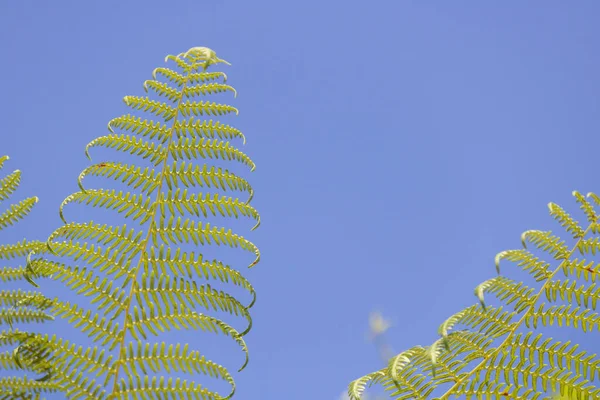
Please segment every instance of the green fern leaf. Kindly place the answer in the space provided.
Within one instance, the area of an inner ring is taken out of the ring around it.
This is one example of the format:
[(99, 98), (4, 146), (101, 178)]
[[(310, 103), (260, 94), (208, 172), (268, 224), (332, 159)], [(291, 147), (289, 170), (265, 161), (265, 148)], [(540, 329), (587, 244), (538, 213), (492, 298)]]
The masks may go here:
[[(352, 399), (359, 399), (367, 384), (376, 380), (396, 399), (436, 399), (443, 400), (451, 398), (586, 399), (600, 399), (600, 388), (596, 382), (600, 376), (600, 358), (570, 342), (563, 342), (547, 337), (540, 330), (551, 326), (597, 333), (600, 329), (600, 315), (595, 312), (600, 296), (600, 289), (596, 283), (600, 268), (594, 260), (574, 258), (575, 251), (585, 257), (594, 256), (599, 249), (598, 215), (589, 201), (577, 192), (572, 192), (588, 222), (588, 226), (584, 228), (560, 207), (550, 203), (550, 213), (575, 240), (574, 246), (568, 246), (565, 241), (549, 232), (527, 231), (521, 236), (524, 249), (503, 251), (495, 259), (497, 272), (502, 260), (512, 261), (531, 275), (538, 285), (531, 287), (503, 276), (492, 278), (478, 285), (475, 290), (479, 303), (458, 312), (441, 324), (438, 333), (441, 337), (429, 347), (416, 347), (391, 359), (388, 367), (350, 383), (349, 394)], [(525, 246), (530, 242), (556, 262), (547, 262), (530, 252)], [(493, 294), (504, 307), (496, 307), (486, 304), (485, 293)], [(600, 206), (600, 197), (589, 193), (588, 198)], [(560, 280), (559, 272), (564, 272), (566, 279)]]
[(242, 139), (245, 145), (245, 137), (242, 132), (235, 128), (218, 122), (214, 122), (211, 120), (196, 120), (192, 117), (185, 121), (178, 121), (173, 125), (173, 129), (178, 136), (178, 137), (203, 138), (213, 139), (218, 138), (222, 140), (230, 140), (238, 138)]
[[(25, 370), (25, 375), (0, 378), (0, 398), (19, 398), (28, 399), (37, 398), (44, 393), (55, 392), (61, 388), (57, 383), (47, 382), (53, 370), (48, 362), (48, 348), (32, 345), (30, 338), (36, 335), (28, 332), (24, 337), (19, 328), (24, 326), (54, 320), (49, 310), (52, 301), (36, 291), (27, 291), (20, 289), (4, 289), (0, 290), (0, 325), (8, 328), (0, 333), (0, 344), (3, 348), (0, 352), (0, 369), (11, 370)], [(0, 215), (0, 230), (13, 225), (27, 215), (38, 201), (37, 197), (30, 197), (8, 206)], [(0, 259), (11, 260), (21, 256), (25, 262), (24, 257), (29, 251), (43, 249), (43, 242), (22, 240), (22, 242), (0, 246)], [(13, 194), (20, 184), (21, 172), (17, 170), (0, 180), (0, 201), (6, 200)], [(4, 283), (27, 280), (26, 269), (22, 266), (3, 266), (0, 270), (0, 278)], [(0, 157), (0, 169), (9, 157)]]
[[(91, 345), (76, 345), (55, 336), (38, 337), (34, 343), (52, 350), (56, 381), (68, 387), (68, 399), (185, 398), (221, 399), (232, 397), (235, 389), (233, 378), (226, 368), (207, 359), (196, 344), (169, 344), (165, 340), (173, 330), (196, 330), (227, 337), (239, 346), (243, 354), (240, 371), (248, 362), (248, 349), (243, 338), (253, 326), (249, 310), (256, 298), (253, 287), (238, 271), (218, 260), (209, 261), (194, 248), (215, 245), (242, 249), (253, 254), (252, 267), (260, 260), (260, 252), (254, 244), (223, 226), (215, 226), (208, 218), (250, 218), (259, 226), (259, 213), (249, 204), (254, 191), (244, 178), (210, 162), (234, 161), (254, 171), (255, 164), (228, 140), (246, 140), (240, 131), (228, 125), (203, 119), (203, 116), (237, 114), (236, 107), (194, 98), (221, 93), (236, 93), (234, 88), (225, 84), (225, 73), (205, 71), (209, 66), (222, 62), (210, 48), (194, 48), (177, 56), (167, 56), (180, 70), (156, 68), (152, 79), (143, 83), (148, 97), (126, 96), (123, 102), (134, 110), (152, 114), (148, 120), (129, 114), (112, 119), (108, 125), (109, 134), (93, 140), (86, 146), (86, 156), (96, 146), (112, 149), (134, 156), (132, 162), (102, 161), (85, 168), (78, 177), (79, 191), (67, 197), (60, 206), (59, 214), (65, 224), (50, 235), (46, 245), (29, 256), (28, 270), (31, 274), (48, 276), (82, 299), (82, 303), (56, 298), (47, 307), (55, 317), (68, 321), (73, 328), (85, 334)], [(106, 210), (134, 223), (134, 227), (68, 221), (67, 209), (74, 204)], [(192, 380), (197, 373), (225, 381), (230, 385), (230, 393), (225, 396)], [(126, 190), (89, 188), (82, 183), (86, 177), (108, 180), (127, 186)], [(225, 289), (215, 288), (208, 281), (223, 285), (230, 283), (247, 291), (251, 298), (246, 305)], [(243, 319), (246, 325), (239, 329), (214, 313), (225, 314)], [(218, 193), (201, 192), (207, 190), (244, 192), (249, 199), (241, 200)], [(152, 166), (139, 165), (149, 161)]]
[(168, 140), (170, 136), (170, 130), (166, 125), (159, 123), (161, 122), (150, 121), (127, 114), (123, 116), (115, 118), (108, 123), (108, 130), (115, 135), (114, 128), (119, 128), (151, 139), (158, 138), (161, 144), (165, 144)]

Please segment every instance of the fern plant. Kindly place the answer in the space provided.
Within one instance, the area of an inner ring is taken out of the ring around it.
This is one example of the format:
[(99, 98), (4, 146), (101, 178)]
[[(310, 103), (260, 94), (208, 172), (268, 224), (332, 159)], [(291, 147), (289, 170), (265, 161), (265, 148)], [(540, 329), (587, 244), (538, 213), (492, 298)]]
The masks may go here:
[[(600, 388), (595, 383), (600, 377), (600, 359), (595, 354), (581, 349), (578, 344), (553, 339), (543, 332), (544, 328), (556, 325), (562, 329), (577, 329), (597, 335), (600, 330), (600, 317), (595, 311), (600, 299), (600, 288), (597, 284), (600, 266), (592, 257), (600, 250), (600, 221), (593, 204), (600, 205), (600, 197), (592, 193), (586, 196), (574, 191), (574, 196), (587, 218), (587, 226), (582, 226), (557, 204), (549, 203), (550, 213), (573, 239), (564, 240), (550, 232), (531, 230), (522, 234), (523, 249), (504, 251), (498, 254), (495, 259), (498, 276), (482, 283), (474, 289), (479, 302), (453, 315), (441, 324), (438, 330), (439, 339), (429, 346), (415, 346), (391, 358), (387, 367), (357, 379), (349, 384), (348, 395), (352, 400), (360, 399), (366, 387), (376, 384), (382, 385), (393, 399), (447, 399), (451, 398), (482, 399), (600, 399)], [(525, 276), (521, 282), (500, 275), (500, 265), (503, 260), (515, 262), (522, 269)], [(496, 306), (489, 304), (486, 294), (495, 296)], [(537, 249), (527, 249), (531, 244)]]
[[(89, 158), (91, 148), (102, 147), (128, 153), (126, 161), (105, 161), (89, 165), (79, 176), (79, 191), (67, 197), (60, 206), (60, 216), (65, 224), (50, 235), (43, 250), (33, 251), (28, 258), (27, 270), (30, 280), (45, 276), (75, 293), (80, 300), (71, 303), (60, 296), (52, 299), (48, 308), (55, 316), (68, 320), (72, 327), (88, 337), (92, 344), (79, 344), (55, 334), (37, 335), (26, 343), (45, 349), (53, 367), (52, 380), (65, 387), (65, 396), (70, 399), (229, 399), (235, 392), (234, 380), (226, 368), (204, 357), (196, 343), (167, 343), (175, 336), (174, 329), (200, 330), (227, 336), (240, 346), (245, 356), (240, 371), (248, 362), (248, 351), (243, 338), (251, 328), (250, 308), (255, 302), (255, 290), (240, 272), (218, 259), (212, 260), (194, 251), (198, 246), (221, 245), (253, 252), (253, 267), (261, 257), (256, 246), (230, 229), (212, 225), (207, 219), (240, 216), (254, 219), (256, 228), (260, 221), (259, 214), (249, 203), (254, 193), (250, 184), (236, 173), (215, 165), (216, 161), (235, 162), (254, 171), (254, 164), (248, 156), (230, 144), (229, 140), (245, 140), (243, 134), (233, 126), (203, 118), (212, 115), (237, 114), (237, 108), (193, 98), (224, 92), (236, 93), (223, 72), (207, 72), (208, 67), (224, 62), (209, 48), (197, 47), (176, 56), (167, 56), (166, 61), (175, 62), (175, 68), (155, 68), (152, 79), (144, 83), (144, 90), (154, 92), (157, 98), (125, 96), (125, 104), (133, 109), (153, 114), (154, 120), (128, 114), (112, 119), (108, 125), (109, 134), (93, 140), (85, 149)], [(126, 220), (120, 225), (67, 221), (64, 211), (71, 203), (115, 211)], [(223, 380), (230, 385), (229, 393), (220, 394), (185, 377), (197, 373)], [(84, 177), (106, 178), (127, 186), (127, 191), (84, 187)], [(223, 285), (234, 285), (249, 293), (246, 305), (225, 290), (214, 289), (208, 281)], [(245, 318), (247, 327), (238, 330), (214, 314), (218, 312)], [(224, 190), (246, 193), (247, 200), (225, 197)], [(74, 261), (63, 263), (65, 257)]]
[[(19, 242), (0, 246), (0, 259), (5, 262), (20, 259), (24, 262), (21, 266), (5, 266), (0, 269), (0, 278), (3, 287), (0, 291), (0, 324), (3, 328), (0, 334), (0, 344), (5, 350), (0, 353), (0, 369), (11, 370), (23, 369), (34, 375), (8, 376), (0, 377), (0, 398), (13, 399), (33, 399), (42, 391), (55, 391), (60, 388), (56, 383), (49, 380), (51, 368), (47, 361), (44, 349), (28, 343), (28, 339), (35, 336), (35, 332), (21, 330), (20, 327), (52, 320), (52, 315), (47, 311), (50, 301), (38, 291), (24, 290), (15, 284), (25, 284), (25, 256), (31, 251), (42, 248), (44, 244), (38, 241), (29, 241), (25, 239)], [(29, 197), (8, 206), (0, 216), (0, 230), (10, 227), (29, 214), (37, 201), (37, 197)], [(0, 201), (5, 201), (15, 192), (20, 184), (21, 172), (17, 170), (0, 180)], [(0, 170), (9, 157), (4, 155), (0, 160)]]

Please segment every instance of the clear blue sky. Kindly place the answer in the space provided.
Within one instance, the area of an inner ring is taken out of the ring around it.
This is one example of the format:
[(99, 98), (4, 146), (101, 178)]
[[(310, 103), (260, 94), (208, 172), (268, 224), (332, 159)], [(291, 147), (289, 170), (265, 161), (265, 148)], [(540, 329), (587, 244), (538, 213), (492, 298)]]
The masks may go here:
[[(236, 376), (239, 399), (338, 399), (349, 381), (380, 366), (374, 346), (366, 340), (368, 312), (378, 309), (395, 322), (387, 337), (395, 350), (435, 340), (438, 323), (461, 308), (474, 303), (473, 286), (494, 275), (494, 255), (501, 250), (518, 247), (521, 232), (528, 229), (559, 229), (546, 213), (549, 200), (575, 211), (571, 190), (600, 192), (597, 175), (600, 122), (600, 56), (598, 50), (600, 4), (593, 1), (474, 2), (359, 1), (255, 1), (102, 1), (4, 2), (0, 5), (1, 153), (12, 157), (6, 169), (22, 169), (24, 182), (18, 196), (39, 195), (40, 202), (28, 220), (2, 239), (44, 238), (61, 224), (57, 210), (62, 199), (76, 190), (76, 177), (88, 163), (83, 152), (86, 143), (106, 133), (106, 122), (129, 111), (122, 102), (123, 95), (143, 95), (142, 83), (168, 54), (176, 54), (195, 46), (208, 46), (232, 64), (226, 71), (239, 96), (231, 102), (241, 110), (236, 125), (248, 136), (245, 151), (258, 164), (250, 178), (256, 193), (253, 203), (262, 214), (262, 227), (245, 235), (260, 246), (264, 260), (246, 275), (258, 290), (253, 330), (247, 338), (251, 357), (249, 368)], [(599, 351), (597, 341), (590, 341), (587, 349)]]

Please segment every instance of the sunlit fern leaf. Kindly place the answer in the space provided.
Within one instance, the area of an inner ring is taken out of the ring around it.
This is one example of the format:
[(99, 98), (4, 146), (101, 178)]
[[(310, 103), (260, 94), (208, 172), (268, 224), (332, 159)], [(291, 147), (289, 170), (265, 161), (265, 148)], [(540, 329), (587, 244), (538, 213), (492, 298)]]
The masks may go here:
[(99, 146), (103, 146), (108, 148), (112, 148), (135, 155), (140, 156), (144, 159), (148, 159), (156, 166), (160, 164), (164, 159), (166, 150), (162, 145), (152, 142), (148, 142), (141, 138), (138, 138), (123, 134), (119, 135), (114, 135), (110, 134), (96, 139), (89, 143), (86, 147), (86, 155), (90, 160), (89, 150), (94, 147)]
[[(54, 382), (40, 381), (29, 378), (2, 377), (0, 380), (0, 400), (37, 400), (42, 399), (41, 393), (50, 393), (59, 391), (61, 388)], [(28, 392), (33, 392), (33, 394), (28, 394)], [(5, 390), (1, 388), (7, 388)]]
[(546, 252), (551, 255), (557, 260), (563, 260), (569, 255), (570, 251), (564, 240), (557, 236), (552, 235), (550, 231), (546, 232), (535, 230), (531, 230), (523, 233), (521, 237), (522, 243), (524, 248), (527, 248), (527, 242), (533, 243), (537, 248)]
[(370, 386), (376, 382), (378, 378), (385, 377), (385, 371), (376, 371), (376, 372), (362, 377), (350, 383), (348, 390), (348, 395), (351, 400), (359, 400), (364, 392), (367, 386)]
[[(10, 288), (7, 286), (0, 288), (0, 326), (4, 327), (0, 335), (0, 369), (10, 371), (25, 370), (25, 376), (21, 373), (17, 376), (5, 376), (0, 379), (0, 398), (15, 398), (30, 399), (39, 398), (42, 393), (58, 391), (59, 387), (56, 383), (47, 382), (51, 369), (47, 361), (48, 349), (42, 346), (34, 346), (29, 339), (36, 334), (27, 332), (25, 337), (20, 329), (26, 327), (35, 331), (35, 324), (53, 320), (48, 310), (52, 302), (37, 291)], [(10, 227), (26, 216), (30, 212), (37, 201), (37, 197), (30, 197), (8, 206), (0, 214), (0, 230)], [(25, 256), (28, 251), (43, 248), (43, 242), (24, 240), (15, 244), (3, 245), (0, 249), (0, 259), (4, 262), (18, 258), (25, 264)], [(5, 265), (0, 268), (0, 280), (5, 284), (12, 282), (22, 282), (26, 286), (30, 286), (25, 281), (25, 267), (14, 265)], [(7, 200), (19, 186), (21, 178), (21, 172), (17, 170), (0, 180), (0, 201)], [(0, 157), (0, 169), (9, 157)]]
[[(503, 276), (492, 278), (477, 286), (474, 292), (480, 302), (449, 317), (438, 329), (439, 338), (433, 345), (424, 348), (416, 347), (391, 359), (388, 367), (350, 383), (349, 393), (352, 399), (359, 399), (367, 384), (376, 380), (394, 399), (436, 399), (443, 400), (453, 398), (480, 399), (553, 399), (585, 400), (600, 399), (600, 359), (582, 345), (556, 340), (546, 335), (544, 328), (576, 329), (597, 336), (600, 329), (600, 315), (596, 312), (600, 297), (600, 289), (596, 283), (600, 268), (597, 262), (590, 258), (596, 254), (599, 239), (598, 216), (588, 198), (600, 205), (600, 198), (592, 193), (586, 197), (574, 191), (575, 197), (587, 219), (587, 226), (583, 227), (555, 203), (549, 206), (550, 212), (573, 238), (572, 245), (550, 232), (528, 231), (521, 235), (524, 249), (503, 251), (495, 257), (497, 271), (502, 260), (514, 262), (532, 277), (536, 285), (531, 287)], [(493, 294), (502, 306), (486, 305), (485, 294)], [(540, 258), (525, 247), (529, 242), (546, 254)], [(586, 259), (579, 259), (573, 257), (577, 253)], [(424, 349), (416, 353), (413, 349)]]
[(505, 259), (510, 261), (517, 262), (517, 266), (530, 273), (536, 281), (542, 281), (547, 279), (551, 275), (550, 264), (538, 258), (525, 249), (519, 249), (515, 250), (509, 250), (498, 253), (495, 258), (496, 268), (497, 272), (500, 273), (500, 262)]
[(386, 372), (392, 379), (396, 379), (397, 375), (405, 366), (409, 364), (414, 357), (423, 353), (424, 348), (417, 346), (417, 347), (401, 353), (396, 356), (391, 358), (388, 363), (388, 367)]
[(115, 118), (108, 123), (108, 131), (115, 135), (114, 129), (116, 128), (131, 132), (150, 139), (158, 138), (161, 144), (165, 143), (169, 140), (171, 130), (168, 126), (158, 122), (144, 119), (127, 114), (123, 116)]
[(558, 205), (553, 203), (549, 203), (548, 208), (549, 206), (550, 213), (567, 231), (572, 234), (574, 238), (578, 238), (584, 236), (584, 229), (580, 226), (578, 222), (573, 219), (569, 214)]
[[(255, 300), (254, 288), (237, 270), (218, 260), (207, 260), (201, 249), (212, 245), (239, 248), (253, 255), (252, 267), (260, 260), (259, 250), (254, 244), (226, 227), (214, 225), (208, 218), (243, 218), (260, 224), (259, 214), (249, 203), (254, 193), (247, 180), (212, 162), (234, 161), (252, 171), (255, 166), (251, 159), (227, 140), (246, 141), (240, 131), (228, 125), (203, 119), (208, 115), (238, 114), (236, 107), (193, 98), (220, 93), (236, 95), (235, 88), (225, 84), (225, 73), (205, 71), (209, 66), (223, 62), (211, 49), (199, 47), (178, 55), (166, 57), (181, 70), (160, 67), (154, 70), (153, 80), (145, 82), (144, 89), (159, 99), (140, 96), (125, 96), (124, 101), (128, 107), (151, 114), (148, 119), (128, 114), (112, 119), (108, 125), (109, 134), (93, 140), (86, 146), (85, 153), (91, 160), (91, 151), (99, 146), (133, 156), (126, 162), (108, 161), (96, 162), (83, 170), (78, 179), (79, 191), (67, 197), (60, 206), (60, 216), (65, 224), (50, 235), (45, 247), (29, 256), (28, 270), (33, 275), (49, 276), (80, 298), (87, 297), (89, 305), (60, 298), (53, 299), (50, 309), (56, 317), (64, 319), (88, 337), (88, 343), (77, 345), (55, 336), (39, 337), (37, 344), (54, 350), (52, 361), (56, 368), (55, 379), (68, 387), (67, 398), (97, 400), (142, 398), (171, 399), (221, 399), (231, 397), (236, 389), (233, 378), (226, 368), (205, 358), (201, 343), (185, 344), (166, 343), (173, 330), (182, 329), (203, 331), (231, 338), (242, 350), (241, 369), (248, 363), (248, 351), (243, 338), (253, 326), (249, 311)], [(73, 204), (98, 208), (107, 214), (120, 215), (132, 225), (112, 226), (104, 223), (70, 221), (68, 208)], [(194, 381), (196, 373), (225, 381), (231, 386), (228, 394), (221, 394)], [(85, 177), (101, 178), (127, 186), (125, 190), (91, 188)], [(225, 289), (212, 288), (210, 281), (223, 285), (229, 283), (248, 291), (250, 299), (242, 302)], [(245, 326), (238, 330), (212, 313), (227, 313), (245, 321)], [(245, 193), (242, 200), (209, 191)]]
[(515, 282), (503, 276), (497, 276), (482, 283), (476, 287), (475, 294), (478, 298), (483, 309), (486, 311), (486, 307), (484, 299), (484, 293), (487, 292), (493, 293), (507, 304), (516, 303), (514, 307), (517, 312), (520, 312), (530, 304), (534, 288), (531, 288), (525, 285), (521, 282)]
[(245, 137), (242, 132), (235, 128), (218, 122), (214, 122), (211, 120), (195, 120), (192, 116), (188, 120), (178, 121), (173, 125), (173, 129), (178, 137), (198, 137), (200, 138), (228, 140), (238, 138), (242, 139), (245, 145)]

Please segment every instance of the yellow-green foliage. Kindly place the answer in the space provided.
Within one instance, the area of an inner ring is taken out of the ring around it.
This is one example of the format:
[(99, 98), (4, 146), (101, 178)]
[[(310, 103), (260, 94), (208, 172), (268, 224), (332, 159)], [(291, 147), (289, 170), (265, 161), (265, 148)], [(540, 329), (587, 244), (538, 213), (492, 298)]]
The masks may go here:
[[(23, 260), (23, 265), (19, 266), (13, 265), (0, 267), (0, 279), (2, 283), (0, 289), (0, 324), (2, 328), (0, 335), (0, 343), (6, 350), (0, 353), (0, 369), (9, 370), (25, 369), (28, 373), (33, 373), (33, 377), (26, 375), (0, 378), (0, 398), (28, 399), (33, 398), (41, 391), (54, 391), (59, 388), (56, 383), (48, 381), (49, 366), (45, 361), (46, 353), (41, 349), (29, 343), (27, 339), (36, 334), (18, 328), (54, 319), (48, 312), (50, 301), (37, 291), (7, 288), (11, 283), (21, 282), (28, 286), (25, 280), (25, 257), (29, 252), (43, 247), (43, 242), (23, 240), (19, 242), (0, 246), (0, 260), (11, 263), (18, 259)], [(30, 197), (9, 206), (0, 215), (0, 230), (7, 228), (26, 216), (30, 212), (37, 201), (37, 197)], [(21, 172), (17, 170), (0, 180), (0, 201), (7, 200), (20, 184)], [(0, 169), (9, 158), (8, 157), (4, 156), (0, 158)]]
[[(500, 252), (496, 257), (496, 267), (499, 274), (501, 261), (508, 260), (514, 262), (532, 277), (532, 287), (500, 275), (478, 285), (474, 291), (480, 302), (451, 316), (438, 328), (439, 339), (427, 347), (416, 346), (390, 359), (387, 367), (353, 381), (349, 386), (348, 394), (352, 400), (359, 399), (368, 385), (381, 384), (394, 399), (462, 398), (471, 399), (600, 399), (600, 389), (596, 383), (600, 376), (600, 359), (572, 342), (555, 340), (538, 331), (542, 328), (555, 325), (564, 329), (579, 329), (593, 334), (596, 339), (600, 330), (600, 316), (595, 312), (600, 296), (600, 288), (597, 284), (600, 265), (591, 259), (600, 249), (600, 221), (593, 205), (600, 206), (600, 198), (594, 194), (584, 196), (574, 191), (575, 198), (587, 218), (587, 224), (582, 226), (556, 204), (549, 204), (550, 213), (572, 237), (573, 246), (550, 232), (528, 231), (522, 235), (523, 249)], [(503, 306), (494, 307), (486, 303), (485, 294), (494, 295)], [(526, 247), (529, 243), (537, 248), (536, 253), (546, 253), (547, 262)], [(592, 349), (597, 347), (598, 340), (592, 339)]]
[[(201, 247), (212, 245), (241, 248), (253, 253), (252, 267), (261, 257), (255, 245), (228, 229), (210, 224), (205, 217), (247, 217), (259, 224), (259, 214), (249, 203), (253, 193), (250, 183), (236, 174), (210, 164), (213, 159), (235, 162), (254, 170), (251, 159), (227, 141), (245, 139), (237, 128), (204, 118), (211, 115), (238, 114), (235, 107), (193, 98), (220, 92), (235, 92), (222, 72), (207, 72), (208, 67), (224, 62), (209, 48), (197, 47), (176, 56), (168, 56), (166, 61), (173, 61), (177, 69), (157, 68), (143, 87), (158, 94), (160, 101), (147, 97), (125, 96), (126, 106), (151, 113), (150, 120), (126, 114), (108, 123), (109, 134), (93, 140), (86, 148), (87, 155), (98, 146), (129, 153), (132, 162), (100, 162), (87, 167), (79, 176), (79, 191), (67, 197), (60, 207), (60, 216), (65, 224), (49, 236), (46, 250), (30, 255), (28, 267), (32, 279), (43, 274), (83, 297), (91, 298), (91, 307), (54, 298), (50, 308), (55, 316), (68, 320), (73, 327), (85, 333), (94, 344), (78, 345), (54, 335), (39, 336), (31, 340), (51, 352), (52, 378), (66, 387), (66, 397), (72, 399), (218, 399), (231, 397), (235, 390), (233, 378), (226, 368), (202, 356), (202, 341), (169, 345), (165, 340), (176, 336), (174, 329), (197, 329), (230, 337), (241, 347), (247, 364), (248, 354), (243, 337), (251, 328), (250, 308), (254, 302), (254, 289), (238, 271), (219, 260), (212, 260), (188, 250), (191, 243)], [(72, 202), (119, 212), (131, 226), (67, 221), (65, 211)], [(126, 191), (85, 188), (83, 181), (86, 176), (103, 177), (127, 184)], [(193, 374), (201, 373), (230, 383), (229, 393), (218, 394), (194, 381)], [(231, 295), (208, 284), (210, 280), (236, 285), (250, 293), (248, 304), (243, 304)], [(216, 317), (211, 312), (224, 312), (247, 319), (247, 328), (240, 332)], [(246, 192), (245, 201), (219, 194), (202, 192), (208, 190)], [(172, 371), (190, 375), (190, 379), (170, 379)], [(65, 263), (53, 259), (51, 253), (74, 261)], [(152, 166), (138, 165), (141, 157)]]

